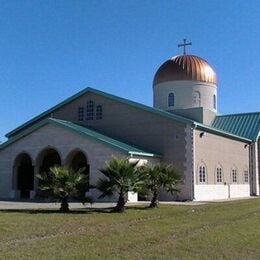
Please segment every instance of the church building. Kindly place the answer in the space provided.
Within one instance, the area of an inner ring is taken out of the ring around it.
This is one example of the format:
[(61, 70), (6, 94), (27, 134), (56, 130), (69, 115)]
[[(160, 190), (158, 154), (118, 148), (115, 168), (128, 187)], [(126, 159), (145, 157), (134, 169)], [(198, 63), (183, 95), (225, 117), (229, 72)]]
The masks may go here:
[[(215, 72), (208, 62), (197, 56), (184, 54), (171, 58), (161, 65), (155, 74), (153, 81), (153, 107), (148, 106), (92, 88), (86, 88), (6, 134), (8, 140), (0, 146), (0, 198), (9, 199), (35, 199), (38, 183), (36, 175), (57, 164), (71, 166), (76, 170), (82, 167), (86, 167), (90, 184), (94, 184), (103, 175), (99, 170), (114, 156), (131, 160), (138, 160), (142, 163), (160, 163), (172, 164), (183, 173), (183, 182), (180, 193), (173, 196), (162, 191), (160, 200), (188, 200), (203, 201), (254, 196), (259, 196), (260, 184), (260, 112), (222, 115), (218, 114), (217, 99), (217, 77)], [(97, 201), (100, 193), (95, 189), (90, 189), (88, 193)], [(128, 201), (136, 201), (136, 194), (129, 193)]]

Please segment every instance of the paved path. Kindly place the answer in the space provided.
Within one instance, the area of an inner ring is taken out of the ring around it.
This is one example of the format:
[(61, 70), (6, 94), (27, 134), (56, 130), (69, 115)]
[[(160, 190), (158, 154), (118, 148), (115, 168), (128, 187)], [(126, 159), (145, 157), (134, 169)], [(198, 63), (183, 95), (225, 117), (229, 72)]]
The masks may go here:
[[(22, 210), (45, 209), (58, 209), (61, 205), (58, 203), (35, 202), (14, 201), (0, 201), (0, 210)], [(87, 204), (83, 205), (80, 203), (71, 202), (73, 203), (69, 203), (70, 208), (73, 209), (95, 208), (106, 208), (113, 207), (117, 204), (113, 203), (99, 203)], [(192, 206), (204, 204), (206, 203), (198, 202), (160, 202), (161, 204), (180, 205), (185, 205)], [(149, 202), (145, 202), (127, 203), (127, 206), (144, 205), (149, 205)]]
[[(59, 203), (55, 203), (37, 202), (33, 201), (29, 202), (19, 201), (0, 201), (0, 210), (20, 210), (47, 209), (59, 209), (60, 205)], [(204, 202), (189, 201), (185, 202), (169, 201), (160, 202), (160, 204), (173, 205), (174, 205), (197, 206), (209, 203), (217, 203), (238, 200), (251, 199), (258, 198), (256, 197), (246, 197), (248, 198), (227, 199), (223, 200), (219, 200)], [(117, 204), (115, 203), (99, 203), (87, 204), (83, 205), (80, 203), (71, 202), (73, 203), (69, 203), (70, 208), (73, 209), (95, 208), (108, 208), (113, 207)], [(127, 203), (127, 206), (144, 205), (149, 205), (149, 201), (139, 201), (141, 202), (131, 203)]]

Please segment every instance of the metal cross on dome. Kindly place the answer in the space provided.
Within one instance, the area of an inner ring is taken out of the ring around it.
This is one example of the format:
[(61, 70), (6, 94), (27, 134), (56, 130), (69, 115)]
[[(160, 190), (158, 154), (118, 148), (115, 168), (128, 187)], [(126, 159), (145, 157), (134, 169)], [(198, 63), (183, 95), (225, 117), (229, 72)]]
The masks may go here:
[(186, 55), (186, 46), (191, 45), (192, 45), (192, 42), (186, 43), (186, 39), (183, 39), (183, 44), (178, 44), (178, 47), (183, 47), (183, 54)]

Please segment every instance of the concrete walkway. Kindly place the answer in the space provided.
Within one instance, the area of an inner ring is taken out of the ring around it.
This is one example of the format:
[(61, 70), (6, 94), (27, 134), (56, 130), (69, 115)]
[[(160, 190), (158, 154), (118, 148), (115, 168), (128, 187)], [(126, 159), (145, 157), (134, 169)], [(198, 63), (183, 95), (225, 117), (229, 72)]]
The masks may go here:
[[(56, 203), (36, 202), (12, 201), (0, 201), (0, 210), (27, 210), (48, 209), (59, 209), (60, 205), (60, 203)], [(113, 207), (117, 204), (115, 203), (98, 203), (88, 204), (82, 205), (81, 203), (71, 202), (69, 205), (71, 209), (75, 209), (94, 208), (108, 208)], [(182, 205), (193, 206), (205, 204), (206, 203), (200, 202), (160, 202), (160, 204), (177, 205)], [(148, 205), (149, 205), (149, 202), (145, 201), (141, 202), (131, 203), (127, 203), (127, 206)]]
[[(35, 202), (13, 201), (0, 201), (0, 210), (35, 210), (40, 209), (38, 210), (45, 209), (59, 209), (60, 203), (39, 202)], [(70, 209), (75, 209), (94, 208), (107, 208), (115, 206), (115, 203), (100, 203), (88, 204), (88, 203), (84, 205), (82, 203), (72, 202), (69, 205)]]
[[(0, 210), (26, 210), (49, 209), (59, 209), (60, 205), (59, 203), (40, 202), (32, 201), (0, 201)], [(247, 198), (225, 199), (222, 200), (208, 201), (201, 202), (195, 201), (180, 202), (174, 201), (164, 201), (160, 202), (160, 204), (165, 205), (174, 205), (193, 206), (197, 206), (210, 203), (218, 203), (238, 200), (253, 199), (260, 198), (258, 197), (247, 197)], [(97, 208), (108, 208), (113, 207), (117, 204), (115, 203), (98, 203), (88, 204), (82, 205), (81, 203), (71, 202), (69, 205), (71, 209)], [(141, 201), (139, 202), (131, 203), (127, 203), (127, 206), (148, 205), (149, 205), (149, 201)]]

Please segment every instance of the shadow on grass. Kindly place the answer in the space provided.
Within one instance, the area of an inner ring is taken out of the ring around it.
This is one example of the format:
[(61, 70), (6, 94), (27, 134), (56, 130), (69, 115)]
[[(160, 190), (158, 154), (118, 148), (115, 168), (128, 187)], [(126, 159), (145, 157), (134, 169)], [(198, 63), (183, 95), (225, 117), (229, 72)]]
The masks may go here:
[[(68, 215), (73, 214), (91, 214), (96, 213), (109, 214), (113, 214), (113, 213), (117, 214), (119, 213), (114, 210), (114, 207), (101, 208), (97, 208), (87, 207), (86, 208), (76, 209), (70, 209), (70, 211), (66, 213), (60, 212), (59, 209), (0, 209), (0, 213), (16, 213), (35, 214), (64, 214)], [(147, 206), (128, 206), (126, 207), (126, 211), (139, 210), (153, 210)]]
[(144, 205), (140, 205), (142, 206), (127, 206), (126, 208), (127, 212), (129, 210), (151, 210), (154, 208), (149, 208), (151, 207)]
[(101, 208), (103, 209), (95, 208), (83, 208), (81, 209), (72, 209), (68, 212), (64, 213), (65, 212), (60, 212), (59, 209), (0, 209), (0, 213), (16, 213), (35, 214), (63, 214), (67, 215), (74, 214), (84, 214), (103, 213), (114, 213), (113, 208)]

